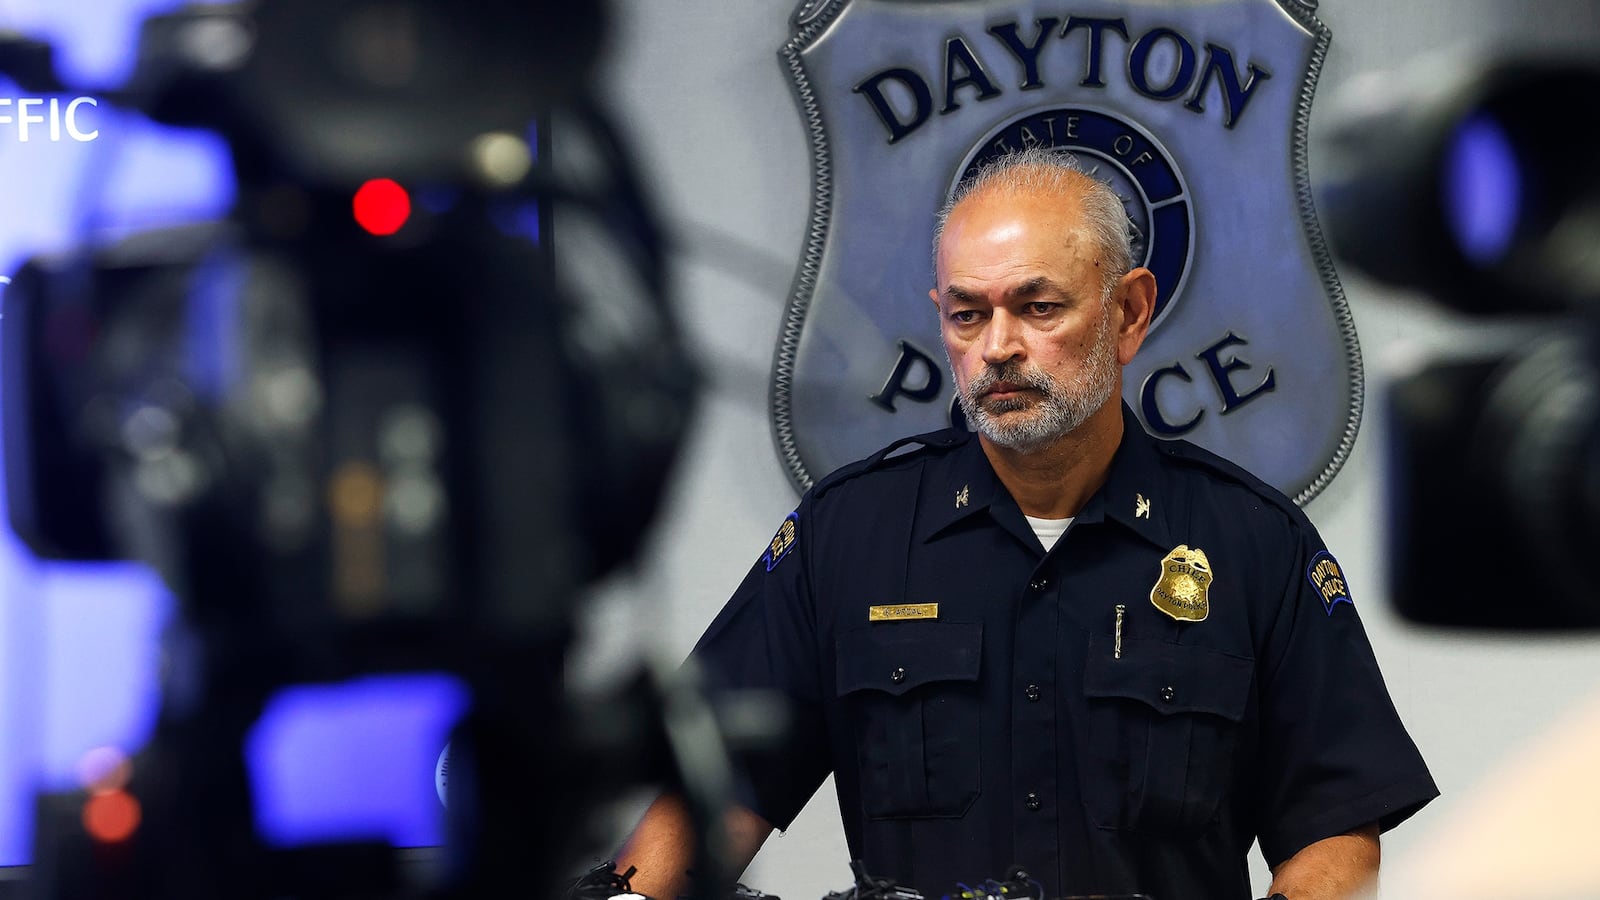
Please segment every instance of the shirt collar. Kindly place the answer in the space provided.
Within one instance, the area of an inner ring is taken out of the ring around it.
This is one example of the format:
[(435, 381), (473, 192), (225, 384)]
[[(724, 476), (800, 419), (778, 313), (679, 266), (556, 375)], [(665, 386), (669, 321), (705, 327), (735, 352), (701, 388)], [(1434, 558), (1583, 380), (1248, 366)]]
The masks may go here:
[[(1122, 405), (1124, 432), (1104, 485), (1093, 495), (1075, 519), (1074, 525), (1113, 520), (1157, 545), (1172, 547), (1173, 525), (1181, 521), (1186, 494), (1166, 475), (1160, 442), (1149, 435), (1127, 405)], [(918, 537), (924, 541), (973, 516), (986, 513), (1003, 524), (1022, 524), (1021, 512), (995, 474), (977, 438), (969, 435), (962, 446), (954, 453), (924, 470), (922, 499), (916, 528)]]
[(964, 433), (964, 442), (957, 451), (924, 470), (916, 529), (919, 539), (928, 540), (957, 524), (980, 514), (992, 514), (991, 506), (1015, 508), (1016, 504), (999, 480), (983, 451), (981, 443), (974, 434)]
[(1077, 522), (1115, 521), (1157, 545), (1170, 548), (1175, 525), (1183, 521), (1187, 495), (1180, 483), (1171, 478), (1163, 462), (1165, 444), (1147, 433), (1130, 408), (1124, 402), (1122, 409), (1124, 431), (1122, 441), (1114, 457), (1105, 483), (1090, 499), (1078, 516)]

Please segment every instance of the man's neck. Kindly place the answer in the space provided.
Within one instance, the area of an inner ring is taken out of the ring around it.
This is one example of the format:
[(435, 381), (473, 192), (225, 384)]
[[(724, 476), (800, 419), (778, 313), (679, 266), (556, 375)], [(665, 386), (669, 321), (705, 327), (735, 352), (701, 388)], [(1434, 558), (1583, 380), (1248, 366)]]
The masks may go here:
[(1114, 397), (1078, 428), (1047, 447), (1027, 453), (996, 445), (980, 435), (980, 443), (996, 474), (1026, 516), (1055, 519), (1075, 516), (1107, 479), (1112, 460), (1124, 434), (1119, 398)]

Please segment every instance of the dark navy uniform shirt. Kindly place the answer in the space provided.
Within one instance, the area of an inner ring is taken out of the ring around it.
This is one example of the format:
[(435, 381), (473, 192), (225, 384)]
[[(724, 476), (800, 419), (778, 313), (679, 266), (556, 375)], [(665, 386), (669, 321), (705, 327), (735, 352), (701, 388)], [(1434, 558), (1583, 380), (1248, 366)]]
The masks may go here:
[[(715, 685), (777, 689), (794, 707), (795, 732), (780, 754), (751, 763), (744, 802), (777, 827), (786, 828), (829, 773), (834, 775), (849, 848), (872, 875), (892, 877), (936, 898), (1021, 865), (1051, 896), (1142, 891), (1160, 900), (1251, 897), (1246, 853), (1257, 837), (1268, 863), (1279, 863), (1310, 843), (1377, 821), (1387, 830), (1438, 794), (1425, 765), (1397, 716), (1337, 563), (1302, 512), (1282, 495), (1235, 466), (1190, 444), (1151, 439), (1125, 408), (1125, 435), (1106, 481), (1048, 554), (990, 467), (975, 436), (940, 431), (837, 472), (809, 491), (694, 651)], [(1175, 618), (1151, 600), (1159, 581), (1168, 609), (1189, 618)]]

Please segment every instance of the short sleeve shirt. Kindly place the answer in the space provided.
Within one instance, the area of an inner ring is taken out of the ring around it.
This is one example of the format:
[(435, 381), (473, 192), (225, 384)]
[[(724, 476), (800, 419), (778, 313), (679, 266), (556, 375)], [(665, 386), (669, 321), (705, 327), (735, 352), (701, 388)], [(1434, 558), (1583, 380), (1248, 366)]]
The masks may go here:
[(786, 827), (831, 772), (851, 853), (875, 876), (891, 877), (936, 898), (1020, 867), (1051, 896), (1143, 892), (1162, 900), (1251, 897), (1246, 853), (1257, 838), (1269, 863), (1279, 863), (1310, 843), (1374, 822), (1392, 828), (1438, 794), (1427, 768), (1393, 707), (1340, 567), (1302, 512), (1271, 487), (1193, 444), (1152, 439), (1125, 408), (1125, 433), (1106, 481), (1050, 552), (1043, 549), (972, 435), (954, 430), (923, 436), (897, 455), (881, 454), (826, 478), (804, 496), (694, 651), (715, 687), (772, 689), (789, 701), (794, 729), (780, 751), (747, 761), (743, 801), (778, 828)]

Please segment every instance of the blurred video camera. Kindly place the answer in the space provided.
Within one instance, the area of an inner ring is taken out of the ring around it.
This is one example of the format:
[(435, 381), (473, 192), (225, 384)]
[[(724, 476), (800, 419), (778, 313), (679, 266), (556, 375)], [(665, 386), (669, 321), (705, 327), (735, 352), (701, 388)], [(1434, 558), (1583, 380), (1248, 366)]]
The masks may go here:
[(1380, 281), (1424, 292), (1449, 308), (1488, 317), (1500, 326), (1495, 346), (1475, 354), (1430, 361), (1395, 381), (1388, 398), (1390, 591), (1400, 614), (1418, 622), (1513, 629), (1600, 627), (1600, 587), (1585, 562), (1600, 538), (1600, 170), (1582, 137), (1600, 105), (1600, 70), (1591, 59), (1467, 58), (1452, 56), (1397, 77), (1373, 76), (1357, 87), (1332, 137), (1322, 206), (1334, 246), (1343, 258)]
[[(42, 799), (34, 873), (41, 897), (383, 896), (411, 891), (383, 833), (340, 817), (303, 820), (321, 788), (311, 783), (269, 817), (274, 758), (265, 717), (324, 688), (390, 674), (425, 679), (394, 708), (431, 704), (450, 733), (449, 841), (431, 890), (476, 897), (515, 884), (554, 887), (595, 795), (623, 778), (688, 778), (671, 764), (697, 754), (697, 772), (716, 772), (717, 735), (689, 692), (646, 674), (608, 710), (627, 721), (580, 721), (560, 682), (581, 589), (631, 556), (654, 513), (687, 421), (696, 379), (666, 300), (662, 245), (625, 148), (590, 92), (607, 16), (602, 5), (500, 0), (274, 0), (260, 3), (198, 4), (144, 22), (136, 71), (125, 88), (97, 93), (163, 123), (214, 130), (229, 143), (238, 195), (229, 219), (138, 235), (28, 262), (7, 289), (2, 341), (7, 493), (11, 526), (40, 557), (65, 560), (140, 559), (153, 565), (179, 597), (181, 618), (166, 645), (160, 720), (150, 747), (109, 767), (83, 795)], [(0, 70), (38, 92), (59, 91), (47, 46), (11, 35), (0, 49)], [(87, 828), (90, 793), (122, 797), (123, 830)], [(565, 265), (606, 271), (611, 290), (582, 296), (562, 274)], [(581, 259), (553, 253), (551, 225), (583, 237)], [(715, 777), (681, 787), (708, 823)], [(567, 172), (550, 163), (550, 129), (559, 128), (576, 164)]]

